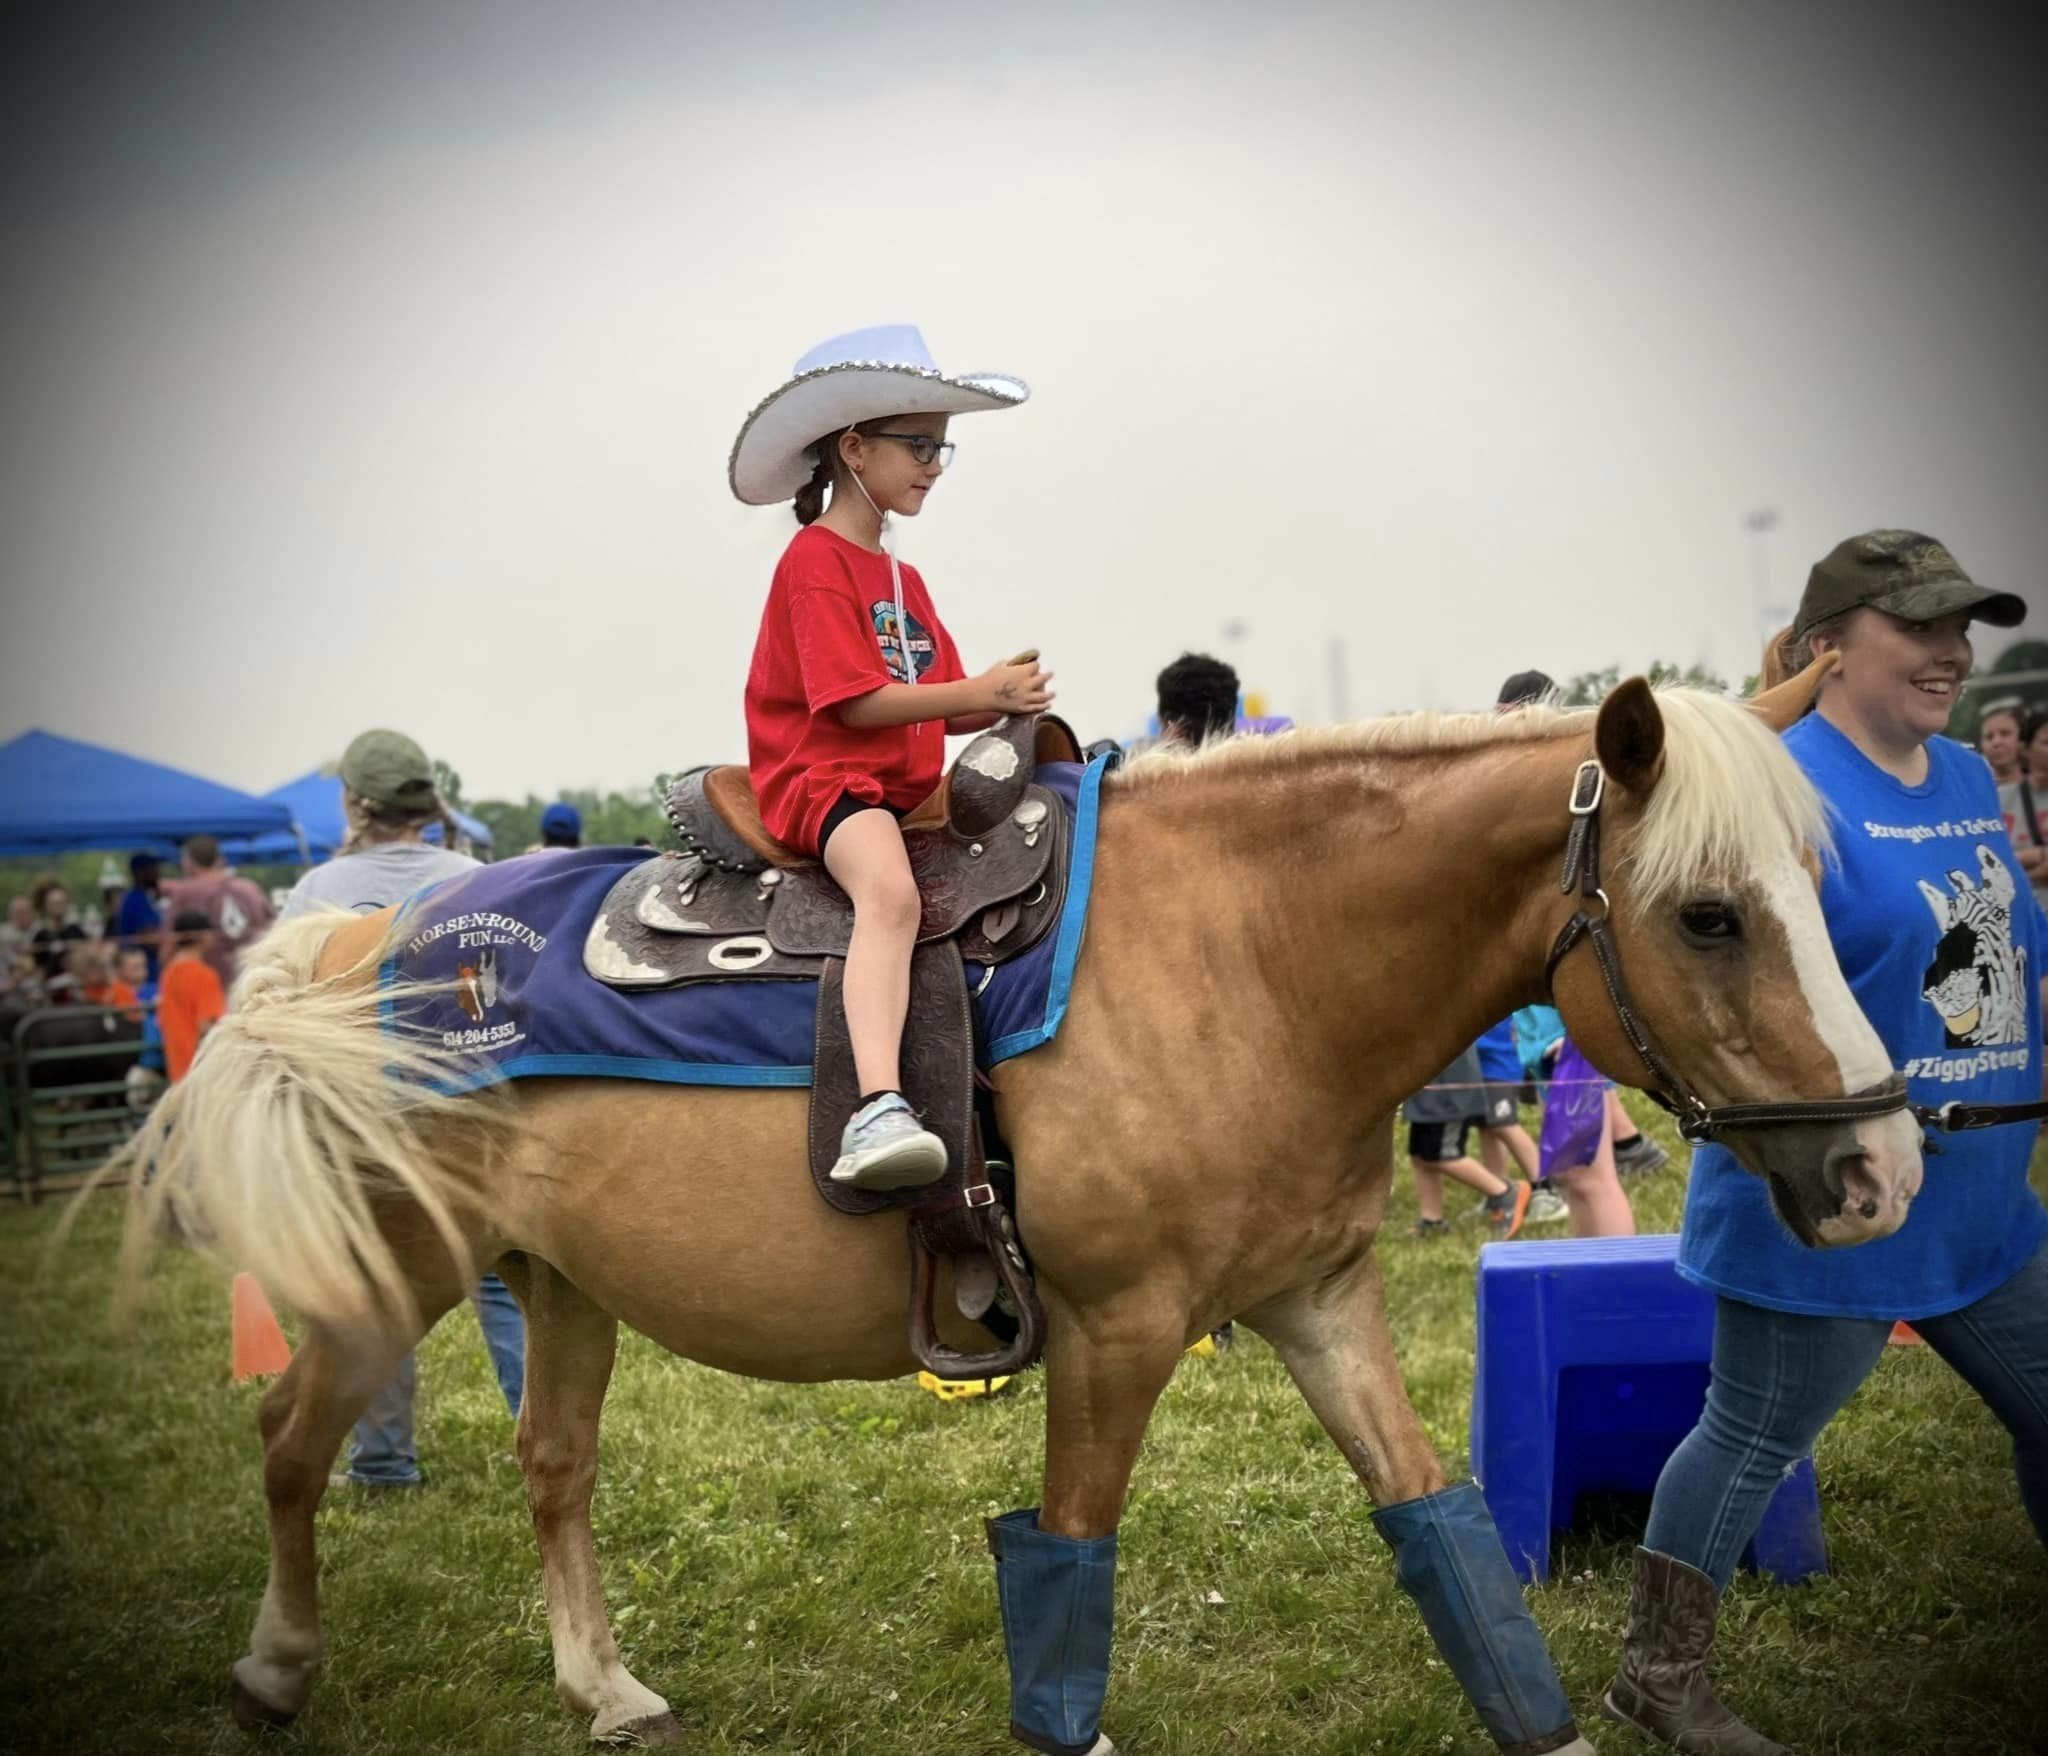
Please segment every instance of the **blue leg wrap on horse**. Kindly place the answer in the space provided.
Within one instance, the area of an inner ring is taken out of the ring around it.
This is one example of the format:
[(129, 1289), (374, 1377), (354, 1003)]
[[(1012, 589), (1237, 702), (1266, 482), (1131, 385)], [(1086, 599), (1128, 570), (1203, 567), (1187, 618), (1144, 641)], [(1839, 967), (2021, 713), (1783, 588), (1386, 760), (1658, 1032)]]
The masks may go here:
[(1372, 1521), (1396, 1552), (1398, 1584), (1414, 1599), (1437, 1646), (1496, 1743), (1513, 1756), (1536, 1756), (1568, 1746), (1578, 1735), (1567, 1698), (1478, 1486), (1470, 1480), (1430, 1495), (1375, 1511)]
[(1084, 1756), (1096, 1743), (1107, 1684), (1113, 1625), (1117, 1536), (1082, 1541), (1040, 1530), (1036, 1507), (987, 1520), (988, 1542), (996, 1564), (997, 1583), (1011, 1682), (1012, 1737), (1047, 1756)]

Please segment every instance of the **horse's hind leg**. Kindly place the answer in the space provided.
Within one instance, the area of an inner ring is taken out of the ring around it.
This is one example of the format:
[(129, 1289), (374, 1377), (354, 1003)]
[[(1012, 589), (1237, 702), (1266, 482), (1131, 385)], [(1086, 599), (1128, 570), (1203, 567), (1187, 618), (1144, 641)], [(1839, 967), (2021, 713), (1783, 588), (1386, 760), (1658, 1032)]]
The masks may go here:
[(1444, 1472), (1408, 1399), (1393, 1348), (1377, 1261), (1368, 1248), (1332, 1275), (1245, 1315), (1244, 1322), (1273, 1343), (1303, 1394), (1377, 1503), (1374, 1521), (1396, 1552), (1398, 1582), (1420, 1607), (1430, 1632), (1490, 1733), (1505, 1749), (1591, 1756), (1591, 1747), (1578, 1735), (1567, 1700), (1478, 1488), (1469, 1482), (1446, 1488)]
[(592, 1737), (645, 1746), (677, 1743), (682, 1734), (665, 1701), (634, 1678), (622, 1662), (606, 1613), (590, 1522), (590, 1505), (596, 1474), (599, 1423), (616, 1350), (617, 1322), (545, 1262), (529, 1256), (508, 1258), (499, 1269), (525, 1308), (528, 1336), (525, 1386), (516, 1436), (540, 1553), (559, 1695), (572, 1709), (590, 1716)]
[(231, 1698), (235, 1718), (248, 1727), (286, 1725), (300, 1712), (311, 1692), (323, 1648), (317, 1596), (314, 1516), (342, 1441), (377, 1389), (388, 1380), (405, 1353), (460, 1294), (452, 1284), (432, 1291), (415, 1285), (422, 1321), (417, 1328), (371, 1326), (343, 1337), (317, 1327), (310, 1331), (285, 1372), (264, 1397), (259, 1411), (271, 1552), (268, 1582), (247, 1653), (232, 1666)]

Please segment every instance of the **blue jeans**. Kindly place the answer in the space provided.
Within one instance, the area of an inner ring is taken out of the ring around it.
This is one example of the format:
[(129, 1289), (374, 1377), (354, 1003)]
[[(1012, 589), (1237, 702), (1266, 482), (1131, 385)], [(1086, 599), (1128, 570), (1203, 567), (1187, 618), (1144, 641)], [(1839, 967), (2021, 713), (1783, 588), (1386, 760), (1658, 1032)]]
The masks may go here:
[[(383, 1485), (417, 1482), (421, 1477), (414, 1443), (413, 1406), (416, 1377), (415, 1356), (408, 1352), (391, 1381), (375, 1395), (355, 1427), (350, 1448), (347, 1474), (351, 1480)], [(514, 1419), (518, 1415), (523, 1393), (525, 1334), (523, 1317), (508, 1287), (494, 1274), (486, 1274), (471, 1297), (499, 1384)]]
[[(1888, 1344), (1890, 1322), (1784, 1313), (1721, 1297), (1718, 1301), (1710, 1387), (1701, 1421), (1667, 1461), (1658, 1483), (1643, 1544), (1701, 1570), (1724, 1590), (1783, 1473), (1810, 1451), (1822, 1430), (1869, 1374)], [(2021, 1500), (2042, 1542), (2048, 1545), (2048, 1247), (2011, 1278), (1972, 1305), (1941, 1317), (1913, 1321), (1925, 1341), (1974, 1388), (2011, 1433)]]

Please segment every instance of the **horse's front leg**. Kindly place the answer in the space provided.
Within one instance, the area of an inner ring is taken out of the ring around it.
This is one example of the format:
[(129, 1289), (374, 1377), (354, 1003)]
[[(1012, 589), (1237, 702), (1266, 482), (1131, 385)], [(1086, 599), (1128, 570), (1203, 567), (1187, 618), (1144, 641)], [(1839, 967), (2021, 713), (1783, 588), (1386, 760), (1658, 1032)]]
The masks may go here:
[(1047, 1453), (1043, 1505), (988, 1521), (1011, 1678), (1012, 1736), (1049, 1756), (1113, 1756), (1113, 1746), (1099, 1731), (1113, 1628), (1117, 1528), (1144, 1430), (1186, 1342), (1187, 1303), (1157, 1290), (1139, 1290), (1079, 1315), (1049, 1296)]
[(597, 1468), (599, 1423), (616, 1352), (617, 1322), (547, 1263), (530, 1256), (512, 1256), (500, 1264), (500, 1273), (519, 1298), (527, 1319), (526, 1375), (516, 1439), (540, 1555), (558, 1693), (573, 1710), (591, 1717), (592, 1737), (647, 1747), (679, 1743), (682, 1733), (665, 1700), (639, 1682), (624, 1665), (608, 1620), (589, 1515)]
[(1334, 1273), (1245, 1314), (1242, 1321), (1272, 1342), (1318, 1418), (1349, 1461), (1377, 1505), (1374, 1522), (1396, 1552), (1398, 1582), (1417, 1603), (1441, 1652), (1498, 1745), (1517, 1756), (1591, 1756), (1592, 1747), (1578, 1733), (1566, 1696), (1476, 1483), (1445, 1484), (1445, 1474), (1407, 1397), (1392, 1343), (1378, 1263), (1368, 1246)]

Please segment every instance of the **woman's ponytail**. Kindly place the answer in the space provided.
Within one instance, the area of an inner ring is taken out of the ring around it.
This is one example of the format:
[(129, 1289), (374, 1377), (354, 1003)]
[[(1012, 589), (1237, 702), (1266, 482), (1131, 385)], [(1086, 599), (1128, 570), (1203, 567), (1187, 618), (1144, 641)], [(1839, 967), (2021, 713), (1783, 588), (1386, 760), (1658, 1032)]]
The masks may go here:
[(795, 517), (800, 526), (808, 526), (818, 518), (824, 509), (826, 492), (832, 480), (831, 451), (822, 440), (817, 448), (817, 460), (811, 477), (797, 492), (794, 499)]
[(1802, 643), (1795, 638), (1793, 626), (1788, 625), (1769, 638), (1763, 653), (1759, 683), (1759, 691), (1776, 687), (1801, 671), (1810, 659), (1810, 648), (1807, 661), (1801, 661), (1798, 656)]
[[(1765, 647), (1759, 681), (1759, 691), (1768, 690), (1803, 673), (1817, 658), (1815, 641), (1824, 637), (1838, 642), (1849, 619), (1846, 613), (1817, 623), (1803, 634), (1796, 634), (1794, 626), (1787, 626), (1772, 637)], [(1818, 696), (1806, 711), (1812, 712)]]

